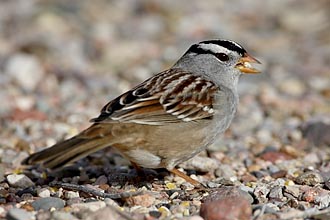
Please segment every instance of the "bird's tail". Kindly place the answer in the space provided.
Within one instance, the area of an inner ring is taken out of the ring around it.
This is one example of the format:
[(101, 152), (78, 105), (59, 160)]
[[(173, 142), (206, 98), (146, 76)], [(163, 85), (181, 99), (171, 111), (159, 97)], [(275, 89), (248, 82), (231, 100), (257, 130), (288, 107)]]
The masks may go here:
[(67, 140), (58, 143), (46, 149), (31, 155), (22, 162), (22, 164), (27, 165), (41, 164), (43, 167), (53, 169), (59, 168), (68, 164), (70, 164), (88, 155), (105, 148), (111, 145), (111, 137), (108, 138), (109, 134), (104, 134), (104, 130), (100, 129), (99, 125), (95, 124), (90, 127), (84, 131), (77, 135)]

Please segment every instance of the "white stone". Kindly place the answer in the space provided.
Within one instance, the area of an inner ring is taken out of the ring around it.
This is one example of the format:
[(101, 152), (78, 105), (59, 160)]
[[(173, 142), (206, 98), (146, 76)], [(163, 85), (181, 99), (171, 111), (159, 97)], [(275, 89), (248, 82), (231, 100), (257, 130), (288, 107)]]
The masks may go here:
[(65, 198), (70, 199), (75, 198), (79, 198), (80, 196), (79, 197), (79, 192), (71, 191), (66, 191), (65, 194)]
[(42, 198), (50, 197), (50, 191), (49, 190), (45, 188), (40, 188), (42, 189), (37, 189), (37, 195)]
[(35, 185), (34, 184), (28, 177), (23, 174), (11, 174), (7, 176), (7, 180), (9, 184), (10, 185), (14, 187), (27, 188)]
[(5, 70), (7, 74), (17, 81), (17, 83), (25, 89), (27, 90), (31, 90), (35, 89), (39, 82), (40, 82), (44, 75), (44, 71), (42, 67), (40, 62), (35, 56), (21, 53), (22, 54), (17, 54), (11, 57), (8, 61), (5, 67)]

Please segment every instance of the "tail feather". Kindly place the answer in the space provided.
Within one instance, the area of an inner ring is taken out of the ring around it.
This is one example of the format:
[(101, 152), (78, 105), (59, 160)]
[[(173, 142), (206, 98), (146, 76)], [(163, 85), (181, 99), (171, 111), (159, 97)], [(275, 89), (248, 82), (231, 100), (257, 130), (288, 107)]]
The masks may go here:
[(22, 162), (22, 164), (27, 165), (42, 164), (43, 167), (53, 169), (59, 168), (68, 164), (70, 164), (88, 155), (105, 148), (111, 145), (110, 138), (106, 138), (98, 135), (93, 137), (86, 137), (86, 131), (66, 140), (58, 143), (46, 149), (31, 155)]

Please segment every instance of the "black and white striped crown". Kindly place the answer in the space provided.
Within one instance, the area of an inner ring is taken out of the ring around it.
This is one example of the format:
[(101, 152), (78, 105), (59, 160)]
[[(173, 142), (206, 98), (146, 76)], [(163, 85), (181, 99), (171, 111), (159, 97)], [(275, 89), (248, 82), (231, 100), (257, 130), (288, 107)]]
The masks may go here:
[(223, 40), (217, 39), (219, 40), (209, 40), (200, 42), (197, 44), (192, 45), (188, 50), (187, 53), (207, 54), (207, 53), (214, 54), (221, 52), (223, 52), (220, 50), (226, 49), (230, 51), (234, 51), (241, 55), (242, 57), (246, 52), (246, 51), (242, 46), (237, 43), (233, 41), (227, 40)]

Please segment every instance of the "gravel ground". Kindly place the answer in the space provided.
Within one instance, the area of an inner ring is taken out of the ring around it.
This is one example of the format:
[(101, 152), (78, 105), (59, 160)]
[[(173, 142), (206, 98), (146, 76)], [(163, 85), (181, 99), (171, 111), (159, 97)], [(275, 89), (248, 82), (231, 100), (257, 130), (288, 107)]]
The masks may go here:
[[(252, 1), (176, 1), (164, 0), (160, 1), (52, 0), (0, 0), (0, 98), (2, 102), (0, 109), (0, 218), (23, 220), (28, 219), (146, 219), (188, 219), (192, 220), (213, 219), (265, 219), (314, 219), (321, 220), (330, 219), (330, 21), (330, 2), (326, 0), (312, 1), (304, 0)], [(240, 103), (237, 115), (229, 130), (212, 145), (206, 152), (179, 166), (186, 173), (209, 186), (209, 190), (197, 190), (180, 178), (172, 175), (164, 170), (146, 170), (149, 178), (141, 182), (133, 181), (136, 174), (133, 168), (112, 149), (96, 153), (59, 172), (45, 171), (37, 167), (23, 169), (20, 164), (28, 154), (42, 149), (77, 133), (89, 125), (88, 120), (98, 115), (100, 110), (105, 103), (149, 76), (167, 68), (184, 53), (191, 43), (214, 38), (227, 38), (239, 42), (252, 54), (262, 62), (263, 75), (243, 76), (239, 85)]]

